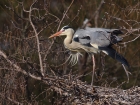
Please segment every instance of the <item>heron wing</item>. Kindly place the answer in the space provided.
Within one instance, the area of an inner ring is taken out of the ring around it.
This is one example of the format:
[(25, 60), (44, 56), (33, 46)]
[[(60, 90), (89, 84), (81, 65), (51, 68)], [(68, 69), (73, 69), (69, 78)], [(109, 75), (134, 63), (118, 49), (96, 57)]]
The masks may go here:
[(101, 50), (106, 54), (115, 59), (123, 64), (128, 67), (130, 67), (128, 61), (114, 49), (110, 46), (106, 47), (99, 47), (100, 51)]
[(74, 41), (78, 42), (83, 45), (90, 47), (91, 47), (90, 42), (91, 38), (90, 40), (90, 36), (89, 36), (87, 31), (83, 29), (78, 29), (75, 33), (73, 39)]
[(122, 33), (120, 30), (116, 29), (111, 29), (95, 28), (88, 28), (84, 29), (78, 29), (75, 33), (73, 39), (73, 40), (82, 44), (82, 45), (91, 46), (96, 47), (94, 48), (100, 47), (104, 47), (108, 46), (112, 44), (114, 44), (122, 40), (123, 39), (117, 36), (117, 35)]
[(123, 39), (118, 36), (116, 35), (121, 34), (123, 33), (120, 30), (116, 29), (110, 29), (94, 28), (87, 28), (84, 30), (85, 29), (81, 29), (77, 30), (73, 38), (73, 40), (89, 47), (93, 47), (103, 52), (113, 58), (117, 60), (123, 64), (129, 67), (129, 65), (126, 59), (121, 55), (114, 49), (110, 46), (113, 44), (117, 43)]

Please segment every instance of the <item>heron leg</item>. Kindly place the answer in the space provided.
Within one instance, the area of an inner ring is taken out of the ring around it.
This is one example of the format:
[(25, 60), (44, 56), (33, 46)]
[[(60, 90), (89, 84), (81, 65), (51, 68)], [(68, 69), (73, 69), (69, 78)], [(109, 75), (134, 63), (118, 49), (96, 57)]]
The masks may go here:
[(95, 59), (93, 54), (92, 56), (93, 66), (92, 77), (91, 86), (93, 86), (94, 75), (95, 71)]

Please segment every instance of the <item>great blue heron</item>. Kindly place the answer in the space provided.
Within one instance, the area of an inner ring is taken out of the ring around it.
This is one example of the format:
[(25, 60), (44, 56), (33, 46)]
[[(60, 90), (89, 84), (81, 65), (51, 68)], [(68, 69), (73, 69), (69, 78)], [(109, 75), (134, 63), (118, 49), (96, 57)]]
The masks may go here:
[[(72, 28), (68, 26), (64, 26), (60, 31), (50, 36), (49, 38), (53, 38), (53, 37), (66, 35), (66, 38), (64, 40), (64, 44), (67, 49), (71, 50), (72, 54), (72, 60), (74, 63), (72, 64), (75, 64), (76, 63), (78, 59), (78, 55), (82, 53), (79, 52), (84, 52), (84, 51), (93, 55), (95, 53), (97, 53), (101, 51), (106, 54), (120, 62), (124, 65), (128, 67), (129, 67), (129, 65), (126, 59), (121, 55), (114, 49), (112, 48), (112, 44), (113, 45), (121, 41), (123, 39), (119, 36), (116, 35), (121, 34), (123, 32), (118, 29), (113, 29), (95, 28), (90, 28), (88, 27), (84, 29), (78, 29), (75, 33), (73, 29), (74, 28)], [(76, 55), (76, 56), (74, 55), (75, 53)]]

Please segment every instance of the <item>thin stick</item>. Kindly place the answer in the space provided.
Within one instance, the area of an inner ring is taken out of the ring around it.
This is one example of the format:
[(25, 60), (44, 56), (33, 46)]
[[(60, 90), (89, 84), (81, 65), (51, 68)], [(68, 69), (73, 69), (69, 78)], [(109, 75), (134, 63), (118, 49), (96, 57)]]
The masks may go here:
[(128, 78), (127, 83), (129, 83), (129, 74), (132, 74), (127, 70), (126, 70), (125, 66), (122, 64), (123, 67), (127, 76), (127, 80)]
[(92, 77), (91, 86), (93, 86), (94, 75), (95, 71), (95, 60), (94, 55), (92, 55), (93, 67)]
[(35, 2), (30, 6), (29, 15), (29, 21), (34, 31), (36, 39), (37, 45), (38, 54), (39, 58), (40, 66), (40, 70), (43, 77), (44, 75), (43, 65), (42, 60), (41, 54), (40, 50), (41, 52), (40, 48), (40, 44), (38, 34), (36, 29), (33, 23), (32, 22), (31, 15), (33, 8), (32, 7)]
[(31, 74), (28, 72), (27, 72), (24, 70), (22, 68), (12, 61), (8, 59), (7, 55), (2, 51), (0, 49), (0, 56), (2, 56), (10, 65), (14, 67), (17, 72), (19, 72), (23, 73), (23, 74), (31, 77), (32, 78), (36, 79), (37, 80), (41, 80), (41, 77), (36, 76)]
[(74, 1), (75, 0), (72, 0), (71, 4), (69, 6), (63, 16), (60, 22), (59, 23), (57, 30), (58, 31), (60, 27), (60, 26), (64, 19), (67, 13), (72, 5)]

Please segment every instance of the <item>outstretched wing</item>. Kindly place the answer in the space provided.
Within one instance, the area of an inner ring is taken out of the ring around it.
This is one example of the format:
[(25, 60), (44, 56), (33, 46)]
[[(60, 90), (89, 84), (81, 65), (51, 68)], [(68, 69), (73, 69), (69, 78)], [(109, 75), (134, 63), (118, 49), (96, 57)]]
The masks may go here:
[(110, 45), (111, 44), (115, 44), (123, 39), (121, 38), (120, 38), (116, 35), (122, 33), (121, 31), (116, 29), (111, 29), (110, 31), (110, 29), (94, 28), (86, 28), (85, 30), (83, 29), (78, 29), (74, 35), (73, 40), (82, 44), (82, 45), (91, 46), (91, 45), (96, 48), (99, 46), (100, 47), (105, 47)]
[(123, 64), (128, 67), (130, 67), (129, 64), (125, 58), (121, 55), (114, 49), (110, 46), (106, 47), (99, 47), (100, 50), (103, 50), (101, 51), (108, 55), (114, 59), (115, 59)]
[(116, 35), (121, 34), (123, 33), (119, 30), (117, 29), (113, 29), (109, 30), (111, 29), (94, 28), (87, 28), (84, 30), (85, 29), (81, 29), (77, 30), (73, 38), (74, 41), (81, 43), (81, 44), (89, 47), (93, 47), (103, 52), (108, 55), (114, 59), (115, 59), (125, 65), (129, 67), (129, 65), (126, 59), (121, 55), (114, 49), (110, 46), (117, 43), (121, 41), (123, 39), (120, 37)]

